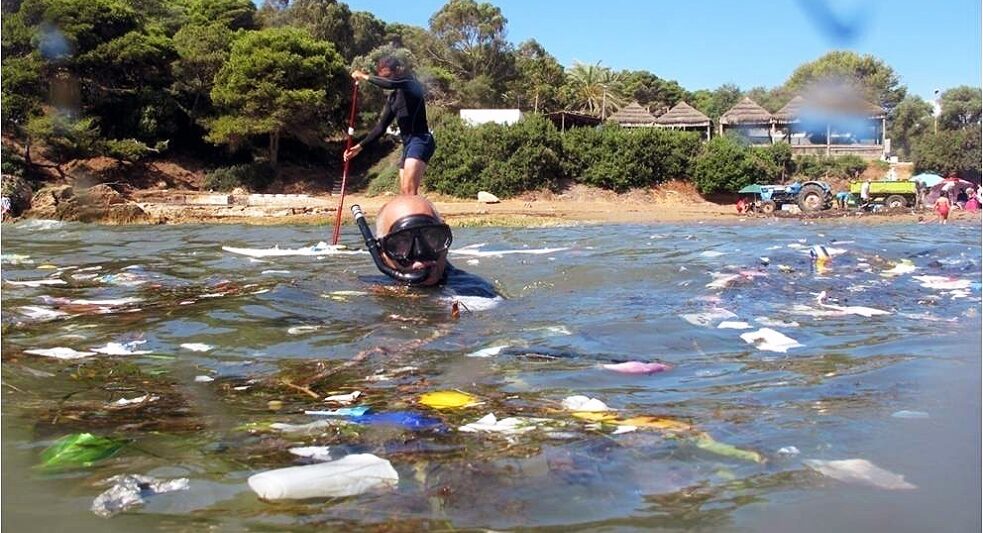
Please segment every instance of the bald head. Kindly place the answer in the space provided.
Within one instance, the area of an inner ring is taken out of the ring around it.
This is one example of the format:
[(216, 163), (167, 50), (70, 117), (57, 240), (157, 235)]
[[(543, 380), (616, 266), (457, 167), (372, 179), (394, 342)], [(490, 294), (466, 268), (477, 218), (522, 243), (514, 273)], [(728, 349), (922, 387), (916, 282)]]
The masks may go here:
[(387, 234), (394, 223), (404, 217), (412, 215), (427, 215), (442, 220), (432, 203), (422, 196), (417, 196), (401, 195), (387, 203), (380, 209), (376, 219), (376, 234), (380, 237)]

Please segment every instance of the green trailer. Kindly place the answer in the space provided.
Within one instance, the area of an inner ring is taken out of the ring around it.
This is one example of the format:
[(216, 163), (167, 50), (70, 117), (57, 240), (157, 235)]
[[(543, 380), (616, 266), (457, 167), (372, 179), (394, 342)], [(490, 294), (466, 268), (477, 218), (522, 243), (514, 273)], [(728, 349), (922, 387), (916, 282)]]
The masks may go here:
[[(869, 192), (871, 201), (877, 203), (882, 203), (887, 207), (891, 208), (906, 207), (913, 207), (916, 203), (917, 190), (916, 183), (912, 181), (871, 181)], [(850, 192), (855, 198), (859, 199), (863, 182), (851, 182), (850, 187)]]

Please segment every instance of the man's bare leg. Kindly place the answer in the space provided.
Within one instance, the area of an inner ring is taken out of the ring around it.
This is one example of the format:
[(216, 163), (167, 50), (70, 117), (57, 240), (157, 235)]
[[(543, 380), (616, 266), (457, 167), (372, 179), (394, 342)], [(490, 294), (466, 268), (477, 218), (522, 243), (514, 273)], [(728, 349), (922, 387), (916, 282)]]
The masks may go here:
[(418, 190), (427, 166), (427, 164), (421, 160), (412, 158), (407, 158), (404, 163), (404, 167), (400, 172), (400, 194), (405, 195), (418, 195)]

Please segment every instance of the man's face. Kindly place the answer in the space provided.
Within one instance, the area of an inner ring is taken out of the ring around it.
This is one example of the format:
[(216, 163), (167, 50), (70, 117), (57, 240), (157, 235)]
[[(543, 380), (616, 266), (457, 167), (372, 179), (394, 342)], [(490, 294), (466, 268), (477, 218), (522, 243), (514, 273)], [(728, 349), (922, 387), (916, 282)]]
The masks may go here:
[(415, 272), (429, 269), (431, 274), (423, 285), (439, 283), (446, 265), (447, 252), (452, 238), (448, 227), (430, 214), (414, 214), (400, 219), (391, 225), (385, 235), (381, 238), (383, 257), (390, 267), (402, 272)]
[(381, 64), (377, 64), (376, 72), (379, 77), (388, 78), (392, 76), (392, 70), (388, 66)]

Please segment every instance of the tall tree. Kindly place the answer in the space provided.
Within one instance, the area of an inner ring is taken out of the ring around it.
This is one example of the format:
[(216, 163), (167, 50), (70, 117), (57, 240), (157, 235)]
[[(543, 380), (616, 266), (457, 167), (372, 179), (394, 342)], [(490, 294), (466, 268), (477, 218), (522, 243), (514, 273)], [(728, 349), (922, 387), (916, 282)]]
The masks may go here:
[(915, 95), (908, 95), (895, 109), (891, 120), (888, 124), (888, 132), (892, 145), (892, 149), (901, 159), (910, 160), (912, 153), (911, 149), (914, 141), (918, 136), (932, 132), (932, 105)]
[(799, 66), (785, 83), (785, 87), (793, 92), (801, 92), (813, 89), (824, 90), (831, 88), (851, 87), (859, 92), (861, 96), (891, 112), (905, 97), (906, 89), (893, 69), (882, 60), (870, 55), (862, 55), (849, 51), (832, 51), (813, 61)]
[(339, 108), (349, 83), (344, 62), (331, 43), (315, 40), (305, 31), (293, 28), (271, 28), (242, 34), (234, 43), (228, 59), (216, 76), (211, 95), (213, 101), (220, 109), (221, 114), (209, 123), (208, 141), (236, 145), (248, 140), (251, 135), (268, 135), (268, 152), (271, 165), (277, 165), (280, 139), (286, 134), (312, 144), (331, 127), (337, 127), (340, 122)]
[(939, 127), (946, 129), (962, 129), (975, 124), (979, 124), (981, 120), (981, 112), (983, 105), (980, 88), (967, 86), (961, 86), (944, 91), (941, 96), (941, 115), (939, 119)]
[(600, 62), (591, 65), (575, 62), (573, 66), (567, 69), (566, 75), (567, 79), (566, 85), (572, 105), (578, 109), (584, 110), (597, 116), (606, 117), (626, 103), (623, 90), (623, 80), (621, 75), (607, 67), (603, 67)]
[(509, 94), (509, 100), (516, 102), (519, 108), (537, 111), (542, 110), (551, 111), (559, 108), (559, 93), (565, 80), (563, 66), (539, 44), (536, 40), (529, 40), (519, 45), (515, 52), (515, 60), (518, 76), (510, 85)]
[(674, 80), (665, 80), (650, 72), (642, 70), (643, 71), (623, 71), (625, 97), (636, 101), (640, 104), (654, 110), (661, 108), (669, 108), (681, 101), (689, 98), (689, 93)]
[(171, 66), (174, 79), (173, 89), (177, 95), (183, 109), (193, 123), (197, 119), (201, 110), (210, 107), (209, 95), (214, 84), (214, 78), (224, 64), (228, 56), (234, 34), (231, 29), (221, 24), (210, 24), (206, 25), (188, 24), (176, 33), (173, 39), (178, 58)]
[(505, 37), (507, 20), (499, 8), (489, 3), (478, 3), (473, 0), (451, 0), (430, 18), (430, 29), (440, 46), (432, 54), (441, 66), (449, 70), (460, 78), (459, 90), (464, 105), (493, 105), (499, 103), (509, 81), (515, 77), (515, 67), (510, 45)]
[(725, 84), (712, 91), (697, 91), (694, 95), (694, 101), (692, 105), (704, 113), (713, 120), (717, 119), (734, 105), (740, 101), (742, 94), (740, 88), (733, 84)]
[(336, 0), (293, 0), (275, 25), (297, 27), (305, 29), (316, 39), (330, 42), (346, 61), (350, 61), (356, 54), (354, 43), (354, 32), (352, 24), (352, 13), (347, 4), (341, 3)]

